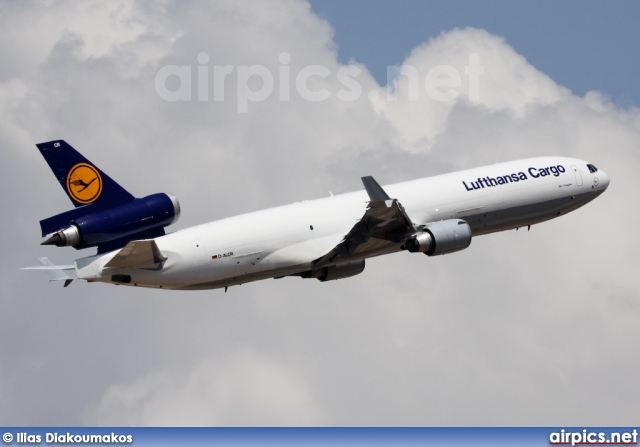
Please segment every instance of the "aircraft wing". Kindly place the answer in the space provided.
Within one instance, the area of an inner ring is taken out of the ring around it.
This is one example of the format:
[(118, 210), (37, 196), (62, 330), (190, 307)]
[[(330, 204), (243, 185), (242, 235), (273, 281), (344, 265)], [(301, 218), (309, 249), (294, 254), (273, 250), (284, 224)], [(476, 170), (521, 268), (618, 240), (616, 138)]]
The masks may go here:
[(153, 267), (167, 259), (163, 256), (154, 240), (138, 240), (136, 241), (131, 241), (124, 247), (109, 261), (105, 265), (106, 268), (136, 268)]
[(393, 251), (394, 247), (399, 248), (409, 234), (417, 232), (415, 225), (410, 219), (397, 199), (391, 199), (372, 176), (362, 177), (363, 183), (371, 200), (363, 216), (344, 237), (341, 242), (325, 255), (313, 262), (313, 269), (320, 268), (326, 265), (339, 262), (347, 262), (355, 256), (368, 255), (377, 252), (384, 252)]

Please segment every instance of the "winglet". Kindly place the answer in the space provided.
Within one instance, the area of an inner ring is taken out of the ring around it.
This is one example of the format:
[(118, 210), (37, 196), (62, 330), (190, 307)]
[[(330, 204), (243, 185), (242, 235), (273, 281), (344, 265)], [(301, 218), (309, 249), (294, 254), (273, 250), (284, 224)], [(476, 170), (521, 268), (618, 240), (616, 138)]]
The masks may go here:
[(377, 182), (372, 176), (367, 176), (361, 178), (365, 188), (372, 202), (373, 201), (387, 201), (391, 199), (381, 186)]

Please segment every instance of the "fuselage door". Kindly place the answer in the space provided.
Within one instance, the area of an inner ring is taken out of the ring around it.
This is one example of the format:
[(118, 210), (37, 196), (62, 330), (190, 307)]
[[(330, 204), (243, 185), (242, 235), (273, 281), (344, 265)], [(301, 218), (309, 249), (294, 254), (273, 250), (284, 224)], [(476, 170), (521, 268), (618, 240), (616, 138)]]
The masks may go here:
[(572, 171), (573, 170), (577, 186), (582, 186), (583, 184), (583, 182), (582, 177), (580, 172), (576, 166), (571, 166)]

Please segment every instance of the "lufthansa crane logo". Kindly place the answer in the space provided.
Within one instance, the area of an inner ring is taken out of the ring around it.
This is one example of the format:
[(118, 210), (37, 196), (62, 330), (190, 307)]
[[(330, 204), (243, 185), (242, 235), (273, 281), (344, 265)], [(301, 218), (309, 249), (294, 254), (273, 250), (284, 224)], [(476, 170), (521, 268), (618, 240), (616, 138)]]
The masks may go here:
[(75, 201), (84, 204), (88, 204), (94, 202), (101, 194), (103, 185), (101, 177), (97, 169), (92, 165), (84, 163), (79, 163), (71, 168), (67, 176), (66, 186), (69, 194)]

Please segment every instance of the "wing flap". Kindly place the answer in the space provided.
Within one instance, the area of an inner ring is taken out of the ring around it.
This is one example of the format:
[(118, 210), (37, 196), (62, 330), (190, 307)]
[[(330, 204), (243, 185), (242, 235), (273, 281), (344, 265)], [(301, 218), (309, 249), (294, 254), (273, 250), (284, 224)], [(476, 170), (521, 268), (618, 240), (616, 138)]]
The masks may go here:
[(126, 245), (109, 261), (105, 264), (105, 268), (136, 268), (153, 267), (167, 259), (163, 256), (154, 240), (139, 240), (137, 241), (131, 241)]
[(402, 206), (397, 199), (391, 199), (381, 186), (377, 183), (372, 176), (361, 178), (371, 200), (363, 216), (344, 237), (341, 242), (326, 254), (314, 262), (314, 269), (333, 263), (346, 261), (351, 258), (390, 252), (399, 249), (409, 235), (417, 231), (415, 225), (408, 216)]

